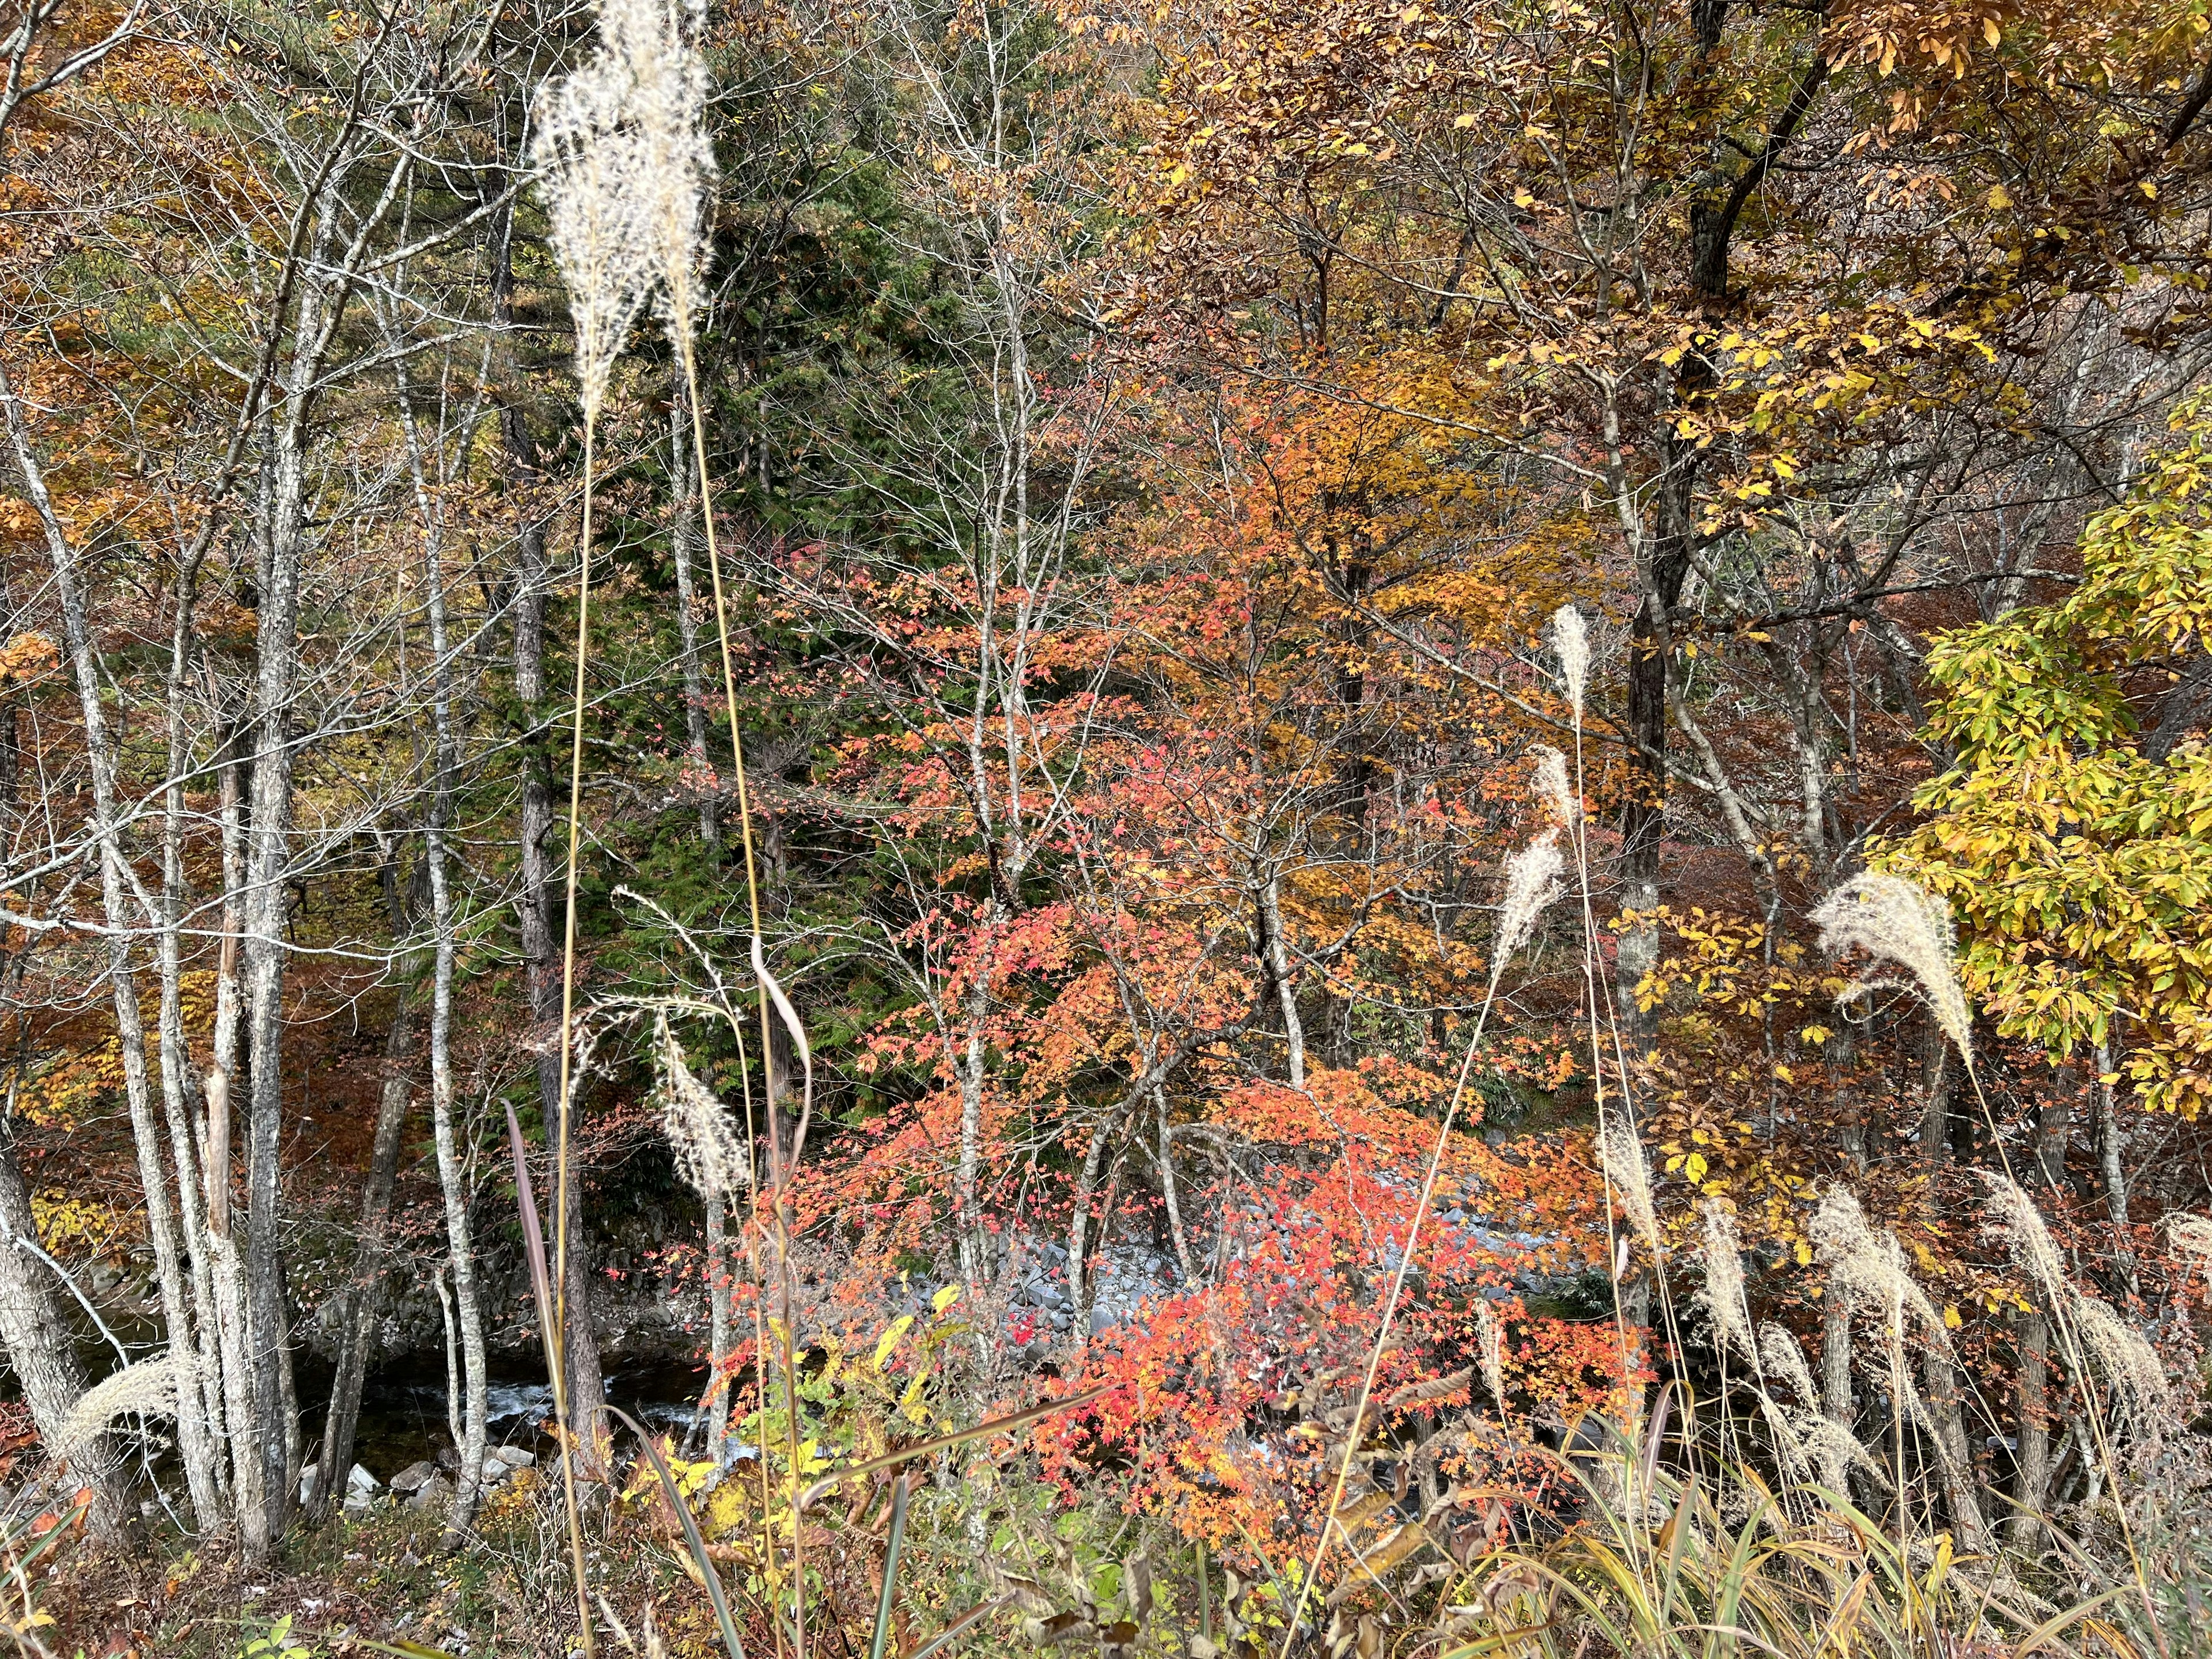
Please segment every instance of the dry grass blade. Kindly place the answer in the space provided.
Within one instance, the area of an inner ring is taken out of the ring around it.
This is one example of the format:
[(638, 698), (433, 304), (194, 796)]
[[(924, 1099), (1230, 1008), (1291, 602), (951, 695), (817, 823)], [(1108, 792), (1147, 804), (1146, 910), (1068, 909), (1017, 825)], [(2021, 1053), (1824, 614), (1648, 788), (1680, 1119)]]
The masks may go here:
[(525, 1143), (512, 1105), (506, 1109), (511, 1155), (516, 1179), (518, 1207), (523, 1231), (526, 1258), (529, 1269), (539, 1319), (541, 1340), (551, 1352), (553, 1320), (549, 1271), (534, 1190), (528, 1170)]
[(1017, 1598), (1008, 1595), (971, 1609), (911, 1656), (911, 1659), (928, 1659), (983, 1619), (1012, 1605)]
[(802, 1493), (798, 1507), (801, 1514), (851, 1477), (898, 1465), (915, 1458), (995, 1433), (1009, 1432), (1059, 1412), (1077, 1408), (1097, 1400), (1121, 1385), (1109, 1382), (1067, 1397), (1046, 1401), (1029, 1409), (846, 1467), (816, 1482)]

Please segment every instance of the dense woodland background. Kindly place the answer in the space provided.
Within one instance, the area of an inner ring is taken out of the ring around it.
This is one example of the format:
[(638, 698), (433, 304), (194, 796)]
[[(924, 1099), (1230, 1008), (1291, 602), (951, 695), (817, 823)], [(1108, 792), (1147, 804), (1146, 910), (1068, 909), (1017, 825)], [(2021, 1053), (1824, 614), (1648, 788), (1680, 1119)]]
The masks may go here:
[[(571, 1652), (584, 1579), (600, 1645), (918, 1650), (974, 1604), (957, 1643), (1181, 1654), (2197, 1651), (2212, 1025), (2211, 8), (2196, 0), (1212, 0), (1118, 10), (1036, 0), (288, 7), (5, 0), (0, 94), (0, 1335), (21, 1401), (0, 1408), (27, 1651), (324, 1653), (371, 1638), (509, 1654)], [(1785, 1593), (1677, 1603), (1684, 1524), (1722, 1558), (1765, 1528)], [(862, 1457), (1104, 1385), (1073, 1407), (918, 1458), (799, 1513), (814, 1480)], [(416, 1500), (390, 1494), (376, 1401), (419, 1382)], [(696, 1554), (608, 1395), (652, 1419), (704, 1529)], [(554, 1259), (532, 1290), (531, 1206)]]

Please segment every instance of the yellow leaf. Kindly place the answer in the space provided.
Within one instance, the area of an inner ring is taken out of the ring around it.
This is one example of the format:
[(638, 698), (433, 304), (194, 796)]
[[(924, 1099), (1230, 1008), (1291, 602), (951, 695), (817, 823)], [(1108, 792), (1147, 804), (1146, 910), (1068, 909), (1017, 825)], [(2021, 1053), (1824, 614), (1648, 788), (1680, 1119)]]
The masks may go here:
[(886, 1328), (880, 1336), (875, 1349), (872, 1363), (875, 1370), (880, 1372), (900, 1340), (914, 1322), (915, 1315), (909, 1314), (900, 1316)]
[(1515, 206), (1525, 209), (1533, 205), (1535, 198), (1528, 192), (1523, 190), (1516, 192), (1513, 199)]
[(2000, 27), (1996, 19), (1985, 16), (1983, 20), (1983, 28), (1985, 40), (1990, 46), (1994, 47), (1999, 44), (2001, 37)]
[(960, 1286), (957, 1284), (951, 1284), (941, 1288), (932, 1298), (933, 1310), (936, 1314), (942, 1315), (957, 1298), (960, 1294)]
[(2014, 206), (2014, 200), (2002, 185), (1999, 184), (1991, 187), (1987, 195), (1987, 204), (1993, 210), (2002, 210)]

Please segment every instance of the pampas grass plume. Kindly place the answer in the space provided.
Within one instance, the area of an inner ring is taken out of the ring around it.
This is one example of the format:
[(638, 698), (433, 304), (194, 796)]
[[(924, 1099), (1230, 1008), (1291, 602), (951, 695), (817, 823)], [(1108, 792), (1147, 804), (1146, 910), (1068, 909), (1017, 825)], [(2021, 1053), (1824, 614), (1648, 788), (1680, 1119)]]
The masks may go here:
[(177, 1368), (173, 1353), (165, 1353), (156, 1358), (127, 1365), (87, 1391), (72, 1407), (50, 1449), (58, 1459), (74, 1456), (93, 1443), (118, 1418), (136, 1414), (167, 1414), (174, 1409), (177, 1390)]
[[(2107, 1304), (2075, 1288), (2065, 1270), (2063, 1260), (2045, 1220), (2031, 1198), (2009, 1176), (1993, 1173), (1988, 1176), (1990, 1215), (2006, 1237), (2015, 1261), (2035, 1281), (2050, 1308), (2067, 1311), (2077, 1342), (2108, 1376), (2139, 1428), (2154, 1428), (2166, 1405), (2170, 1387), (2156, 1350)], [(2196, 1221), (2208, 1244), (2212, 1243), (2212, 1228)], [(2180, 1226), (2169, 1224), (2169, 1235), (2180, 1246)]]
[(612, 367), (652, 282), (654, 246), (647, 212), (653, 158), (630, 120), (635, 80), (629, 65), (604, 50), (570, 76), (550, 85), (539, 100), (532, 159), (538, 167), (548, 215), (548, 236), (569, 291), (580, 401), (587, 422), (596, 422), (608, 393)]
[(1499, 968), (1533, 933), (1538, 915), (1564, 891), (1562, 856), (1553, 839), (1547, 836), (1531, 843), (1507, 861), (1505, 889), (1493, 951), (1493, 960)]
[(1948, 1352), (1948, 1328), (1926, 1293), (1905, 1268), (1902, 1250), (1893, 1233), (1876, 1233), (1867, 1221), (1856, 1198), (1844, 1188), (1832, 1188), (1822, 1197), (1809, 1229), (1814, 1245), (1828, 1266), (1833, 1288), (1856, 1301), (1882, 1305), (1893, 1319), (1893, 1340), (1903, 1340), (1902, 1315), (1908, 1310), (1919, 1318), (1930, 1340)]
[(1535, 795), (1549, 807), (1558, 829), (1571, 832), (1579, 817), (1579, 803), (1570, 783), (1565, 757), (1559, 750), (1547, 745), (1537, 748), (1538, 762), (1534, 775)]
[[(1967, 1064), (1972, 1065), (1971, 1012), (1957, 975), (1951, 913), (1946, 902), (1900, 877), (1868, 871), (1852, 878), (1830, 895), (1812, 913), (1822, 948), (1835, 953), (1856, 946), (1879, 963), (1892, 963), (1904, 969), (1918, 988), (1937, 1021)], [(1897, 981), (1867, 979), (1852, 985), (1845, 997), (1860, 996)]]
[(1663, 1255), (1664, 1250), (1641, 1142), (1627, 1123), (1612, 1120), (1602, 1127), (1597, 1139), (1601, 1161), (1620, 1205), (1656, 1259)]
[(1473, 1304), (1477, 1339), (1477, 1357), (1481, 1374), (1495, 1403), (1503, 1410), (1505, 1401), (1505, 1389), (1502, 1367), (1503, 1333), (1495, 1312), (1488, 1300), (1478, 1297)]
[(744, 1149), (732, 1128), (721, 1101), (690, 1070), (664, 1015), (656, 1023), (656, 1048), (661, 1079), (659, 1091), (664, 1125), (684, 1177), (703, 1197), (716, 1198), (750, 1183), (750, 1166)]
[(1758, 1334), (1758, 1350), (1765, 1370), (1788, 1382), (1802, 1406), (1817, 1409), (1820, 1399), (1810, 1371), (1808, 1360), (1797, 1340), (1786, 1328), (1770, 1322), (1760, 1325)]
[(632, 84), (628, 110), (641, 154), (640, 219), (650, 248), (651, 273), (658, 278), (672, 336), (690, 337), (698, 301), (698, 277), (705, 251), (702, 210), (715, 165), (703, 122), (709, 80), (698, 45), (706, 23), (702, 0), (601, 0), (602, 33), (611, 53), (626, 67)]
[(2203, 1265), (2212, 1264), (2212, 1219), (2185, 1213), (2176, 1213), (2166, 1219), (2166, 1225), (2170, 1243), (2176, 1252)]
[(1553, 617), (1554, 641), (1577, 726), (1583, 717), (1587, 678), (1591, 659), (1586, 625), (1581, 613), (1573, 605), (1562, 605)]
[(1741, 1261), (1741, 1246), (1732, 1212), (1717, 1200), (1709, 1200), (1703, 1207), (1704, 1234), (1700, 1251), (1706, 1281), (1705, 1296), (1717, 1334), (1724, 1344), (1732, 1345), (1758, 1364), (1759, 1348), (1748, 1311)]

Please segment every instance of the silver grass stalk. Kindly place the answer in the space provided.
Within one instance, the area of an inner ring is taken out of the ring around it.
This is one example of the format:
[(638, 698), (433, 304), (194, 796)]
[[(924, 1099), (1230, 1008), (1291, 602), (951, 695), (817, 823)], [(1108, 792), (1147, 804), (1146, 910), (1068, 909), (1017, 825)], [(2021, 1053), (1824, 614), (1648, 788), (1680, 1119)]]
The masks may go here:
[(1929, 1298), (1905, 1267), (1902, 1249), (1893, 1233), (1877, 1232), (1869, 1225), (1855, 1195), (1837, 1187), (1826, 1193), (1814, 1214), (1809, 1233), (1830, 1273), (1832, 1287), (1854, 1301), (1882, 1306), (1891, 1323), (1893, 1342), (1901, 1345), (1905, 1335), (1903, 1316), (1908, 1310), (1918, 1318), (1929, 1340), (1948, 1353), (1950, 1346), (1948, 1328)]
[(1528, 939), (1542, 910), (1564, 893), (1562, 856), (1553, 836), (1548, 834), (1527, 846), (1507, 861), (1505, 888), (1493, 950), (1493, 980), (1513, 953)]
[(2166, 1224), (2170, 1243), (2177, 1253), (2202, 1265), (2212, 1263), (2212, 1218), (2178, 1213), (2168, 1218)]
[(2050, 1304), (2063, 1304), (2073, 1291), (2056, 1243), (2036, 1206), (2010, 1177), (1992, 1172), (1986, 1176), (1990, 1190), (1990, 1212), (2007, 1240), (2015, 1261), (2039, 1285)]
[(2107, 1304), (2099, 1298), (2077, 1292), (2072, 1297), (2069, 1310), (2075, 1333), (2081, 1346), (2106, 1374), (2123, 1410), (2139, 1432), (2154, 1437), (2168, 1406), (2170, 1391), (2163, 1364), (2154, 1347)]
[(684, 1177), (704, 1197), (714, 1200), (748, 1183), (750, 1164), (721, 1102), (690, 1070), (664, 1014), (656, 1020), (656, 1052), (661, 1075), (659, 1092), (664, 1125)]
[(49, 1449), (57, 1458), (67, 1460), (90, 1446), (117, 1419), (133, 1414), (167, 1414), (174, 1410), (177, 1394), (177, 1365), (173, 1352), (126, 1366), (85, 1392), (71, 1408)]
[(1821, 1468), (1823, 1483), (1831, 1492), (1844, 1492), (1846, 1473), (1854, 1465), (1868, 1474), (1884, 1492), (1893, 1488), (1887, 1472), (1863, 1443), (1844, 1428), (1815, 1411), (1799, 1413), (1795, 1422), (1802, 1443)]
[(539, 100), (533, 154), (547, 210), (549, 238), (569, 291), (580, 401), (586, 422), (595, 425), (606, 399), (613, 363), (651, 284), (653, 246), (646, 211), (652, 157), (630, 120), (634, 76), (620, 58), (604, 51), (570, 76), (550, 85)]
[(1601, 1161), (1618, 1202), (1656, 1261), (1665, 1255), (1641, 1142), (1632, 1128), (1624, 1121), (1610, 1121), (1603, 1126), (1597, 1139)]
[(1565, 757), (1559, 750), (1547, 746), (1540, 746), (1537, 750), (1539, 759), (1534, 775), (1535, 793), (1549, 807), (1558, 829), (1571, 833), (1579, 817), (1580, 805), (1570, 784)]
[(1590, 653), (1586, 625), (1579, 611), (1571, 604), (1560, 607), (1553, 618), (1554, 641), (1577, 726), (1583, 720)]
[(1765, 1371), (1787, 1381), (1802, 1407), (1817, 1409), (1820, 1397), (1813, 1380), (1807, 1358), (1795, 1336), (1784, 1328), (1769, 1322), (1759, 1326), (1758, 1349)]
[(1709, 1200), (1703, 1207), (1704, 1234), (1700, 1250), (1705, 1279), (1705, 1297), (1717, 1334), (1724, 1345), (1734, 1346), (1756, 1365), (1760, 1364), (1760, 1352), (1748, 1310), (1741, 1264), (1741, 1244), (1733, 1214), (1717, 1200)]
[[(1971, 1012), (1956, 972), (1952, 915), (1947, 902), (1901, 877), (1867, 871), (1845, 882), (1812, 912), (1822, 948), (1834, 953), (1859, 947), (1877, 963), (1891, 963), (1905, 969), (1941, 1026), (1970, 1067), (1972, 1062)], [(1844, 996), (1853, 998), (1902, 983), (1896, 981), (1868, 978), (1850, 987)]]
[(705, 245), (702, 210), (714, 169), (712, 149), (703, 125), (709, 77), (699, 47), (706, 17), (702, 0), (600, 0), (601, 31), (608, 50), (626, 69), (630, 82), (629, 112), (644, 170), (638, 208), (672, 339), (688, 341), (696, 321)]
[(1763, 1389), (1758, 1391), (1757, 1401), (1770, 1427), (1773, 1448), (1782, 1466), (1782, 1471), (1790, 1486), (1801, 1485), (1812, 1476), (1814, 1459), (1790, 1413)]
[[(2065, 1270), (2063, 1258), (2034, 1201), (2008, 1176), (1988, 1175), (1990, 1214), (2006, 1237), (2016, 1262), (2034, 1279), (2050, 1308), (2069, 1315), (2073, 1336), (2112, 1382), (2124, 1408), (2140, 1431), (2154, 1431), (2170, 1397), (2164, 1366), (2154, 1347), (2106, 1302), (2076, 1289)], [(2170, 1237), (2179, 1231), (2169, 1226)]]

